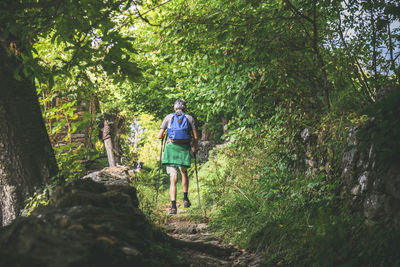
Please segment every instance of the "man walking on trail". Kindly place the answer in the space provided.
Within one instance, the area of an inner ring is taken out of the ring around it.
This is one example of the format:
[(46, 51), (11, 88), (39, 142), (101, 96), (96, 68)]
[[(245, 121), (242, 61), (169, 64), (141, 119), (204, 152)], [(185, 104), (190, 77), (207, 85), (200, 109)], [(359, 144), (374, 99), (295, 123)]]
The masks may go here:
[[(176, 197), (177, 193), (176, 186), (178, 178), (178, 170), (179, 168), (182, 178), (182, 184), (184, 197), (183, 198), (184, 208), (190, 208), (191, 204), (188, 198), (188, 192), (189, 182), (187, 174), (187, 169), (191, 164), (190, 148), (194, 154), (198, 148), (198, 137), (194, 120), (192, 116), (184, 113), (186, 110), (186, 102), (179, 99), (175, 102), (174, 107), (175, 113), (171, 113), (165, 117), (162, 123), (158, 138), (162, 139), (166, 130), (168, 129), (168, 140), (164, 152), (164, 156), (162, 160), (162, 164), (166, 165), (167, 172), (170, 176), (170, 191), (171, 205), (170, 214), (177, 214)], [(193, 136), (191, 138), (191, 132)], [(192, 142), (192, 148), (191, 145), (191, 140)]]

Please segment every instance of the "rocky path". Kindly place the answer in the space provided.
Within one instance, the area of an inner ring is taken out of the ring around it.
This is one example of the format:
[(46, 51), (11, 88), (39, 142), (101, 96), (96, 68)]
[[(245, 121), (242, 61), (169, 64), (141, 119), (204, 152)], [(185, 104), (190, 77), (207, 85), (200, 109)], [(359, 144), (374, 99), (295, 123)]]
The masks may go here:
[(207, 224), (203, 222), (195, 222), (191, 220), (187, 213), (187, 210), (181, 209), (178, 206), (178, 214), (176, 215), (169, 216), (167, 223), (163, 226), (168, 235), (173, 238), (174, 246), (180, 249), (182, 258), (185, 263), (191, 266), (261, 266), (261, 256), (242, 250), (231, 244), (226, 244), (219, 238), (211, 234), (207, 230)]

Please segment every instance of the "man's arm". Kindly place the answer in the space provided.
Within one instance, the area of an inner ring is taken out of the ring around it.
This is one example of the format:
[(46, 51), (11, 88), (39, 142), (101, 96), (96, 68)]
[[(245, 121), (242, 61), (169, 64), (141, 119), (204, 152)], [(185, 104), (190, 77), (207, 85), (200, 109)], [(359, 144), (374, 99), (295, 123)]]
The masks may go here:
[(170, 117), (168, 114), (164, 119), (161, 125), (160, 130), (160, 131), (157, 137), (158, 139), (162, 139), (164, 135), (166, 128), (167, 130), (168, 124)]
[(198, 137), (196, 125), (194, 118), (192, 116), (188, 115), (187, 117), (189, 120), (190, 125), (192, 130), (193, 137), (193, 141), (192, 152), (195, 153), (198, 149)]
[(160, 129), (160, 131), (157, 137), (158, 139), (162, 139), (164, 135), (165, 129)]
[(197, 152), (198, 148), (198, 137), (197, 130), (193, 130), (193, 143), (192, 152), (195, 153)]

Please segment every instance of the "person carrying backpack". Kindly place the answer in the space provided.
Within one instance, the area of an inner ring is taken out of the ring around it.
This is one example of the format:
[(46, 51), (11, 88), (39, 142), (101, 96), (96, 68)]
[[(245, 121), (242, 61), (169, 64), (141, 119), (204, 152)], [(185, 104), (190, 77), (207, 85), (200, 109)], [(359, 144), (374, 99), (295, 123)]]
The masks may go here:
[(190, 149), (194, 153), (196, 153), (198, 146), (198, 137), (195, 122), (192, 116), (184, 113), (186, 110), (186, 101), (178, 99), (174, 104), (174, 113), (168, 114), (164, 119), (160, 128), (160, 131), (157, 138), (162, 140), (166, 129), (168, 132), (168, 139), (166, 144), (162, 161), (162, 165), (166, 165), (167, 172), (170, 176), (170, 191), (171, 205), (170, 214), (177, 214), (176, 197), (177, 193), (176, 186), (178, 178), (178, 169), (179, 169), (182, 177), (183, 197), (184, 208), (189, 208), (191, 204), (188, 197), (188, 192), (189, 182), (187, 174), (187, 168), (190, 168), (191, 162)]

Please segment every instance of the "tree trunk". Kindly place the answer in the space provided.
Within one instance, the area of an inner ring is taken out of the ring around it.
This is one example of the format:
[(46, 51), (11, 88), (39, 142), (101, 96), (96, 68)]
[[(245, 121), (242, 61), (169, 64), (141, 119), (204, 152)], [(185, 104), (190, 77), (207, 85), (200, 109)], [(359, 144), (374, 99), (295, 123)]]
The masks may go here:
[(14, 56), (9, 56), (6, 50), (0, 49), (0, 156), (0, 220), (2, 225), (6, 225), (10, 223), (19, 215), (24, 207), (26, 198), (32, 195), (35, 190), (42, 187), (49, 182), (51, 177), (57, 174), (58, 170), (55, 158), (43, 120), (33, 81), (23, 78), (16, 80), (14, 77), (14, 72), (20, 64)]
[(208, 127), (208, 123), (205, 123), (202, 128), (201, 142), (202, 141), (209, 141), (209, 140), (211, 136), (211, 132), (210, 132)]
[(117, 114), (114, 119), (113, 122), (112, 132), (111, 134), (113, 150), (115, 160), (116, 164), (122, 165), (122, 158), (121, 139), (121, 131), (123, 126), (124, 120), (124, 118)]
[(326, 105), (327, 105), (328, 109), (330, 108), (330, 95), (329, 97), (331, 87), (331, 83), (329, 82), (327, 73), (325, 69), (326, 65), (323, 58), (319, 48), (319, 42), (318, 23), (317, 19), (318, 15), (317, 8), (317, 0), (315, 0), (313, 6), (313, 45), (314, 51), (316, 54), (318, 62), (318, 67), (320, 68), (322, 77), (322, 84), (324, 100)]

